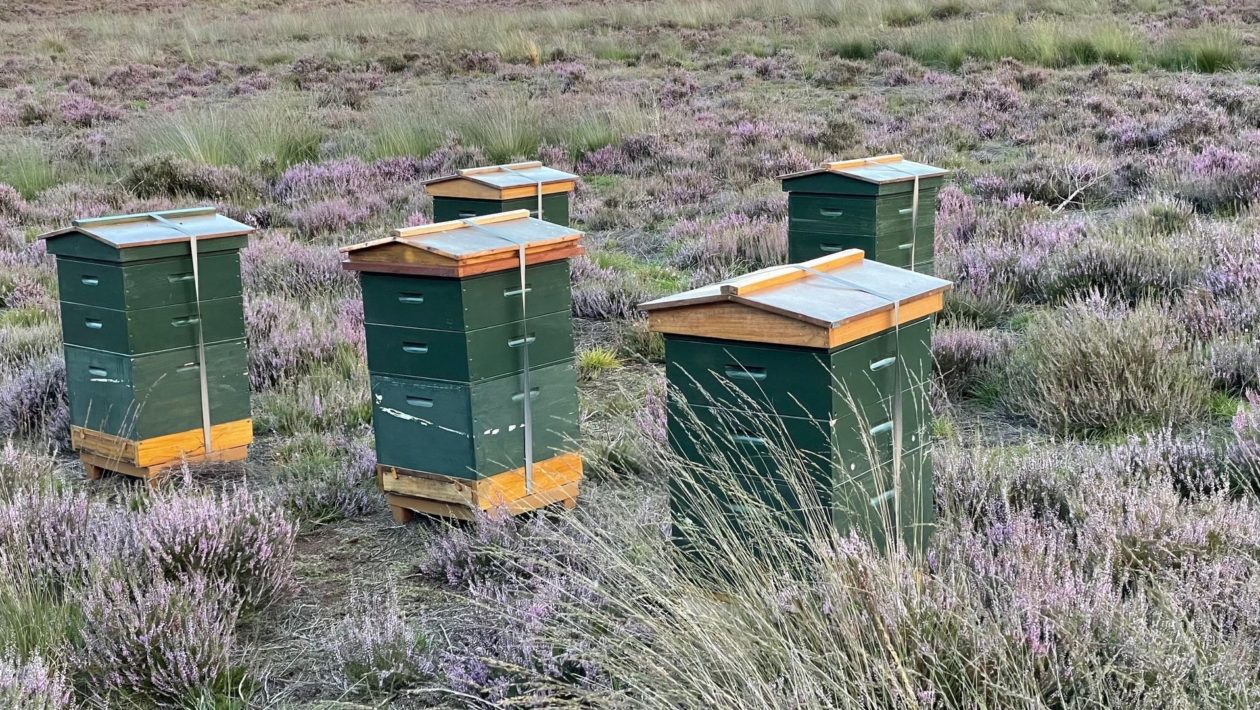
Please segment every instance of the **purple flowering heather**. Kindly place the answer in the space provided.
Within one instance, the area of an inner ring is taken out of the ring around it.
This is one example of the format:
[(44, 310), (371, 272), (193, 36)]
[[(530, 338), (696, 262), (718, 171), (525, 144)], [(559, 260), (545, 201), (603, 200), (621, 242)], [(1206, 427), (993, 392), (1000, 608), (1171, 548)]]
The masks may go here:
[(353, 290), (355, 276), (341, 267), (341, 259), (336, 247), (301, 243), (280, 233), (256, 235), (241, 252), (242, 277), (247, 292), (305, 298), (331, 293), (345, 293)]
[(373, 691), (396, 691), (427, 679), (433, 674), (433, 661), (427, 652), (428, 639), (408, 618), (399, 601), (397, 590), (391, 587), (386, 590), (374, 593), (357, 588), (351, 596), (348, 614), (332, 628), (328, 638), (328, 649), (340, 668), (346, 688), (352, 689), (361, 684)]
[(66, 391), (64, 363), (60, 355), (51, 355), (43, 359), (27, 363), (19, 373), (0, 382), (0, 437), (23, 437), (49, 440), (61, 448), (68, 448), (70, 441), (69, 431), (70, 417)]
[(670, 242), (679, 245), (674, 263), (681, 268), (709, 267), (728, 273), (718, 279), (784, 262), (787, 248), (786, 226), (782, 221), (748, 217), (742, 214), (732, 214), (716, 219), (682, 220), (672, 227), (667, 236)]
[(148, 510), (136, 522), (136, 532), (140, 546), (163, 574), (172, 579), (194, 574), (221, 581), (233, 592), (233, 597), (247, 608), (262, 608), (293, 591), (295, 526), (282, 512), (266, 502), (257, 500), (245, 489), (239, 488), (221, 494), (174, 493), (156, 496)]
[(229, 656), (235, 646), (238, 611), (230, 585), (195, 573), (173, 578), (163, 577), (161, 570), (140, 569), (101, 569), (82, 594), (82, 646), (77, 664), (91, 681), (92, 691), (106, 698), (117, 692), (140, 694), (162, 703), (180, 704), (217, 684), (229, 670)]
[(1011, 349), (1011, 338), (1006, 334), (995, 330), (941, 329), (936, 332), (932, 341), (934, 369), (946, 392), (952, 397), (975, 393), (988, 377), (997, 372)]
[(50, 667), (39, 655), (35, 655), (23, 663), (11, 658), (0, 659), (0, 706), (24, 710), (67, 710), (73, 707), (71, 683), (57, 669)]

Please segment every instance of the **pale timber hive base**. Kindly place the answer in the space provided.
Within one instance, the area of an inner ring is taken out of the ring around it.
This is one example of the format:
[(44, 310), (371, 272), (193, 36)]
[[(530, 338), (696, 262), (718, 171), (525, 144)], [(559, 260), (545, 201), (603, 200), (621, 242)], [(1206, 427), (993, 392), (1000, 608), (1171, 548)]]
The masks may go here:
[(156, 486), (171, 470), (184, 464), (221, 463), (246, 460), (248, 453), (248, 446), (252, 441), (252, 420), (244, 419), (213, 426), (211, 430), (212, 451), (206, 453), (204, 446), (203, 431), (198, 429), (142, 440), (132, 440), (80, 427), (71, 427), (72, 445), (79, 454), (89, 480), (98, 480), (109, 472), (143, 479), (151, 486)]
[(564, 454), (533, 464), (533, 489), (527, 493), (524, 467), (476, 480), (461, 479), (424, 473), (387, 465), (377, 465), (378, 485), (385, 494), (395, 521), (403, 525), (413, 519), (416, 513), (465, 520), (473, 520), (477, 513), (501, 509), (514, 516), (560, 503), (569, 510), (576, 506), (583, 470), (582, 458), (576, 454)]

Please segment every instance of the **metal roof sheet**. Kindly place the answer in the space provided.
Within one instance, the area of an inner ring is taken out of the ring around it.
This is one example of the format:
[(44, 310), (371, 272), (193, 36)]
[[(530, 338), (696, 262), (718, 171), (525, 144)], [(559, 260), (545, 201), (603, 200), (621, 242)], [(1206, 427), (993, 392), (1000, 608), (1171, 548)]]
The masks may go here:
[[(850, 320), (872, 313), (891, 309), (893, 300), (902, 302), (948, 289), (952, 282), (866, 259), (858, 258), (833, 269), (826, 267), (826, 261), (843, 256), (843, 252), (799, 265), (775, 266), (732, 279), (644, 303), (639, 307), (648, 311), (711, 303), (732, 302), (827, 327), (836, 327)], [(800, 266), (826, 273), (811, 273)], [(842, 284), (830, 277), (835, 277), (846, 282)], [(757, 289), (746, 288), (756, 283)]]
[(71, 226), (44, 234), (39, 239), (52, 239), (74, 233), (82, 234), (119, 249), (188, 241), (191, 235), (199, 240), (244, 235), (254, 232), (254, 228), (221, 215), (211, 206), (185, 209), (111, 216), (91, 219), (74, 220)]
[(497, 189), (537, 185), (540, 181), (544, 184), (567, 181), (576, 181), (579, 176), (545, 166), (539, 161), (526, 162), (466, 169), (460, 170), (457, 174), (435, 178), (425, 181), (425, 185), (453, 180), (464, 179), (476, 182)]
[(449, 258), (457, 261), (500, 251), (517, 251), (520, 245), (528, 246), (579, 240), (583, 233), (571, 228), (530, 217), (527, 209), (395, 230), (394, 236), (341, 248), (342, 253), (348, 254), (389, 243), (399, 243)]
[(945, 169), (904, 159), (900, 154), (894, 154), (853, 160), (825, 162), (820, 168), (779, 176), (779, 180), (784, 180), (818, 174), (830, 173), (874, 184), (885, 184), (912, 180), (916, 177), (920, 178), (937, 177), (949, 173)]

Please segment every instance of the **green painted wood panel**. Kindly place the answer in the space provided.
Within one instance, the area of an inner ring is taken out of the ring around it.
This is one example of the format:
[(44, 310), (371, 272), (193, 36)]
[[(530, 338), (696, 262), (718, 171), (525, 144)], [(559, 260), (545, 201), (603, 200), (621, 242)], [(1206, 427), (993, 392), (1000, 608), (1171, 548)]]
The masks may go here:
[[(100, 306), (120, 310), (148, 308), (188, 303), (196, 301), (191, 257), (185, 257), (121, 264), (62, 257), (57, 259), (59, 293), (61, 301)], [(228, 251), (201, 256), (199, 262), (200, 286), (202, 301), (240, 296), (242, 292), (239, 251)]]
[(923, 318), (894, 330), (879, 333), (830, 351), (766, 344), (753, 344), (711, 339), (666, 336), (666, 376), (669, 383), (685, 401), (694, 405), (771, 412), (781, 415), (826, 420), (853, 410), (851, 402), (860, 405), (885, 401), (895, 390), (899, 375), (903, 389), (913, 383), (924, 383), (930, 375), (932, 318)]
[(910, 549), (923, 549), (935, 529), (935, 514), (930, 449), (921, 448), (904, 453), (900, 489), (892, 485), (893, 471), (890, 465), (852, 475), (839, 474), (835, 481), (824, 483), (791, 471), (775, 476), (742, 475), (726, 470), (695, 467), (667, 482), (675, 545), (691, 552), (703, 549), (707, 537), (724, 532), (743, 539), (773, 540), (753, 532), (751, 527), (768, 518), (777, 522), (790, 538), (803, 542), (818, 526), (831, 525), (841, 536), (854, 532), (886, 550), (889, 538), (897, 534)]
[[(908, 269), (914, 263), (931, 259), (933, 253), (936, 191), (932, 189), (920, 192), (917, 225), (914, 219), (914, 205), (911, 193), (882, 197), (857, 197), (794, 193), (789, 196), (789, 258), (794, 261), (810, 259), (850, 248), (862, 248), (868, 258)], [(916, 227), (915, 238), (911, 237), (912, 227)]]
[(524, 347), (528, 341), (530, 368), (572, 359), (574, 355), (571, 312), (565, 311), (533, 317), (528, 320), (465, 331), (425, 329), (373, 324), (366, 325), (368, 367), (374, 374), (387, 374), (464, 382), (478, 382), (520, 371), (524, 365)]
[(126, 311), (75, 303), (61, 302), (61, 319), (64, 343), (128, 355), (134, 355), (196, 346), (198, 318), (204, 323), (203, 337), (207, 343), (212, 343), (245, 338), (245, 328), (242, 298), (238, 296), (201, 302), (199, 316), (196, 304), (189, 303)]
[[(132, 439), (143, 439), (195, 429), (201, 426), (200, 380), (197, 348), (188, 348), (136, 356), (129, 356), (68, 345), (64, 348), (72, 424)], [(250, 417), (250, 400), (246, 343), (242, 339), (206, 346), (212, 424), (216, 424)]]
[[(537, 197), (521, 198), (506, 200), (484, 200), (434, 196), (433, 200), (434, 222), (442, 222), (523, 209), (529, 210), (531, 217), (537, 218)], [(569, 227), (569, 192), (543, 195), (543, 217), (545, 221)]]
[[(373, 419), (379, 463), (420, 471), (463, 478), (480, 478), (523, 466), (524, 459), (522, 375), (513, 375), (471, 384), (382, 375), (372, 375)], [(532, 401), (535, 461), (572, 450), (579, 433), (576, 372), (572, 361), (531, 369), (530, 386)]]
[[(166, 243), (139, 247), (116, 248), (80, 233), (73, 233), (47, 240), (47, 252), (60, 257), (65, 256), (81, 259), (117, 263), (131, 263), (159, 259), (186, 257), (190, 256), (190, 247), (187, 241)], [(247, 236), (237, 236), (198, 240), (198, 256), (207, 256), (212, 253), (239, 250), (247, 245)]]
[(890, 537), (899, 536), (910, 549), (921, 548), (931, 536), (935, 521), (930, 451), (924, 447), (904, 452), (899, 487), (894, 484), (894, 470), (890, 464), (852, 476), (841, 475), (836, 483), (833, 498), (833, 520), (840, 535), (855, 532), (869, 540), (878, 548), (887, 549)]
[[(472, 330), (522, 320), (519, 271), (514, 269), (462, 279), (405, 276), (373, 273), (360, 274), (366, 323), (447, 330)], [(526, 302), (530, 314), (545, 314), (572, 309), (569, 262), (563, 260), (528, 267), (526, 271)]]
[[(803, 176), (781, 181), (782, 189), (790, 193), (808, 193), (842, 195), (881, 196), (913, 192), (914, 180), (881, 184), (877, 184), (830, 173), (817, 173), (812, 175)], [(936, 190), (944, 183), (944, 175), (930, 178), (921, 178), (919, 182), (919, 191)]]

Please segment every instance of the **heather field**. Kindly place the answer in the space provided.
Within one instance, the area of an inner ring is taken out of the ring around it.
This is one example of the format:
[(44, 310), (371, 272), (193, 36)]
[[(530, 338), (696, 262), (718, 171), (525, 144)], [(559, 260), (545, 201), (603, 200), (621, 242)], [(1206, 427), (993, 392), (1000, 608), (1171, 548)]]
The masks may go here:
[[(529, 0), (136, 2), (9, 0), (0, 14), (0, 707), (361, 708), (1242, 708), (1260, 704), (1260, 7), (1246, 0), (652, 0), (623, 4)], [(834, 159), (896, 153), (953, 171), (938, 198), (936, 273), (956, 283), (937, 322), (932, 400), (938, 530), (927, 551), (885, 553), (817, 528), (806, 546), (786, 542), (774, 524), (718, 536), (711, 563), (725, 573), (703, 588), (674, 566), (665, 482), (681, 468), (666, 450), (663, 349), (636, 304), (785, 260), (787, 200), (774, 177)], [(395, 525), (373, 479), (375, 462), (359, 288), (336, 249), (432, 219), (421, 181), (465, 167), (532, 158), (582, 175), (572, 212), (588, 248), (572, 270), (587, 480), (578, 509), (457, 525), (435, 520)], [(242, 258), (256, 440), (248, 462), (187, 468), (155, 492), (119, 476), (91, 482), (71, 450), (55, 269), (36, 236), (73, 218), (204, 204), (258, 228)]]

